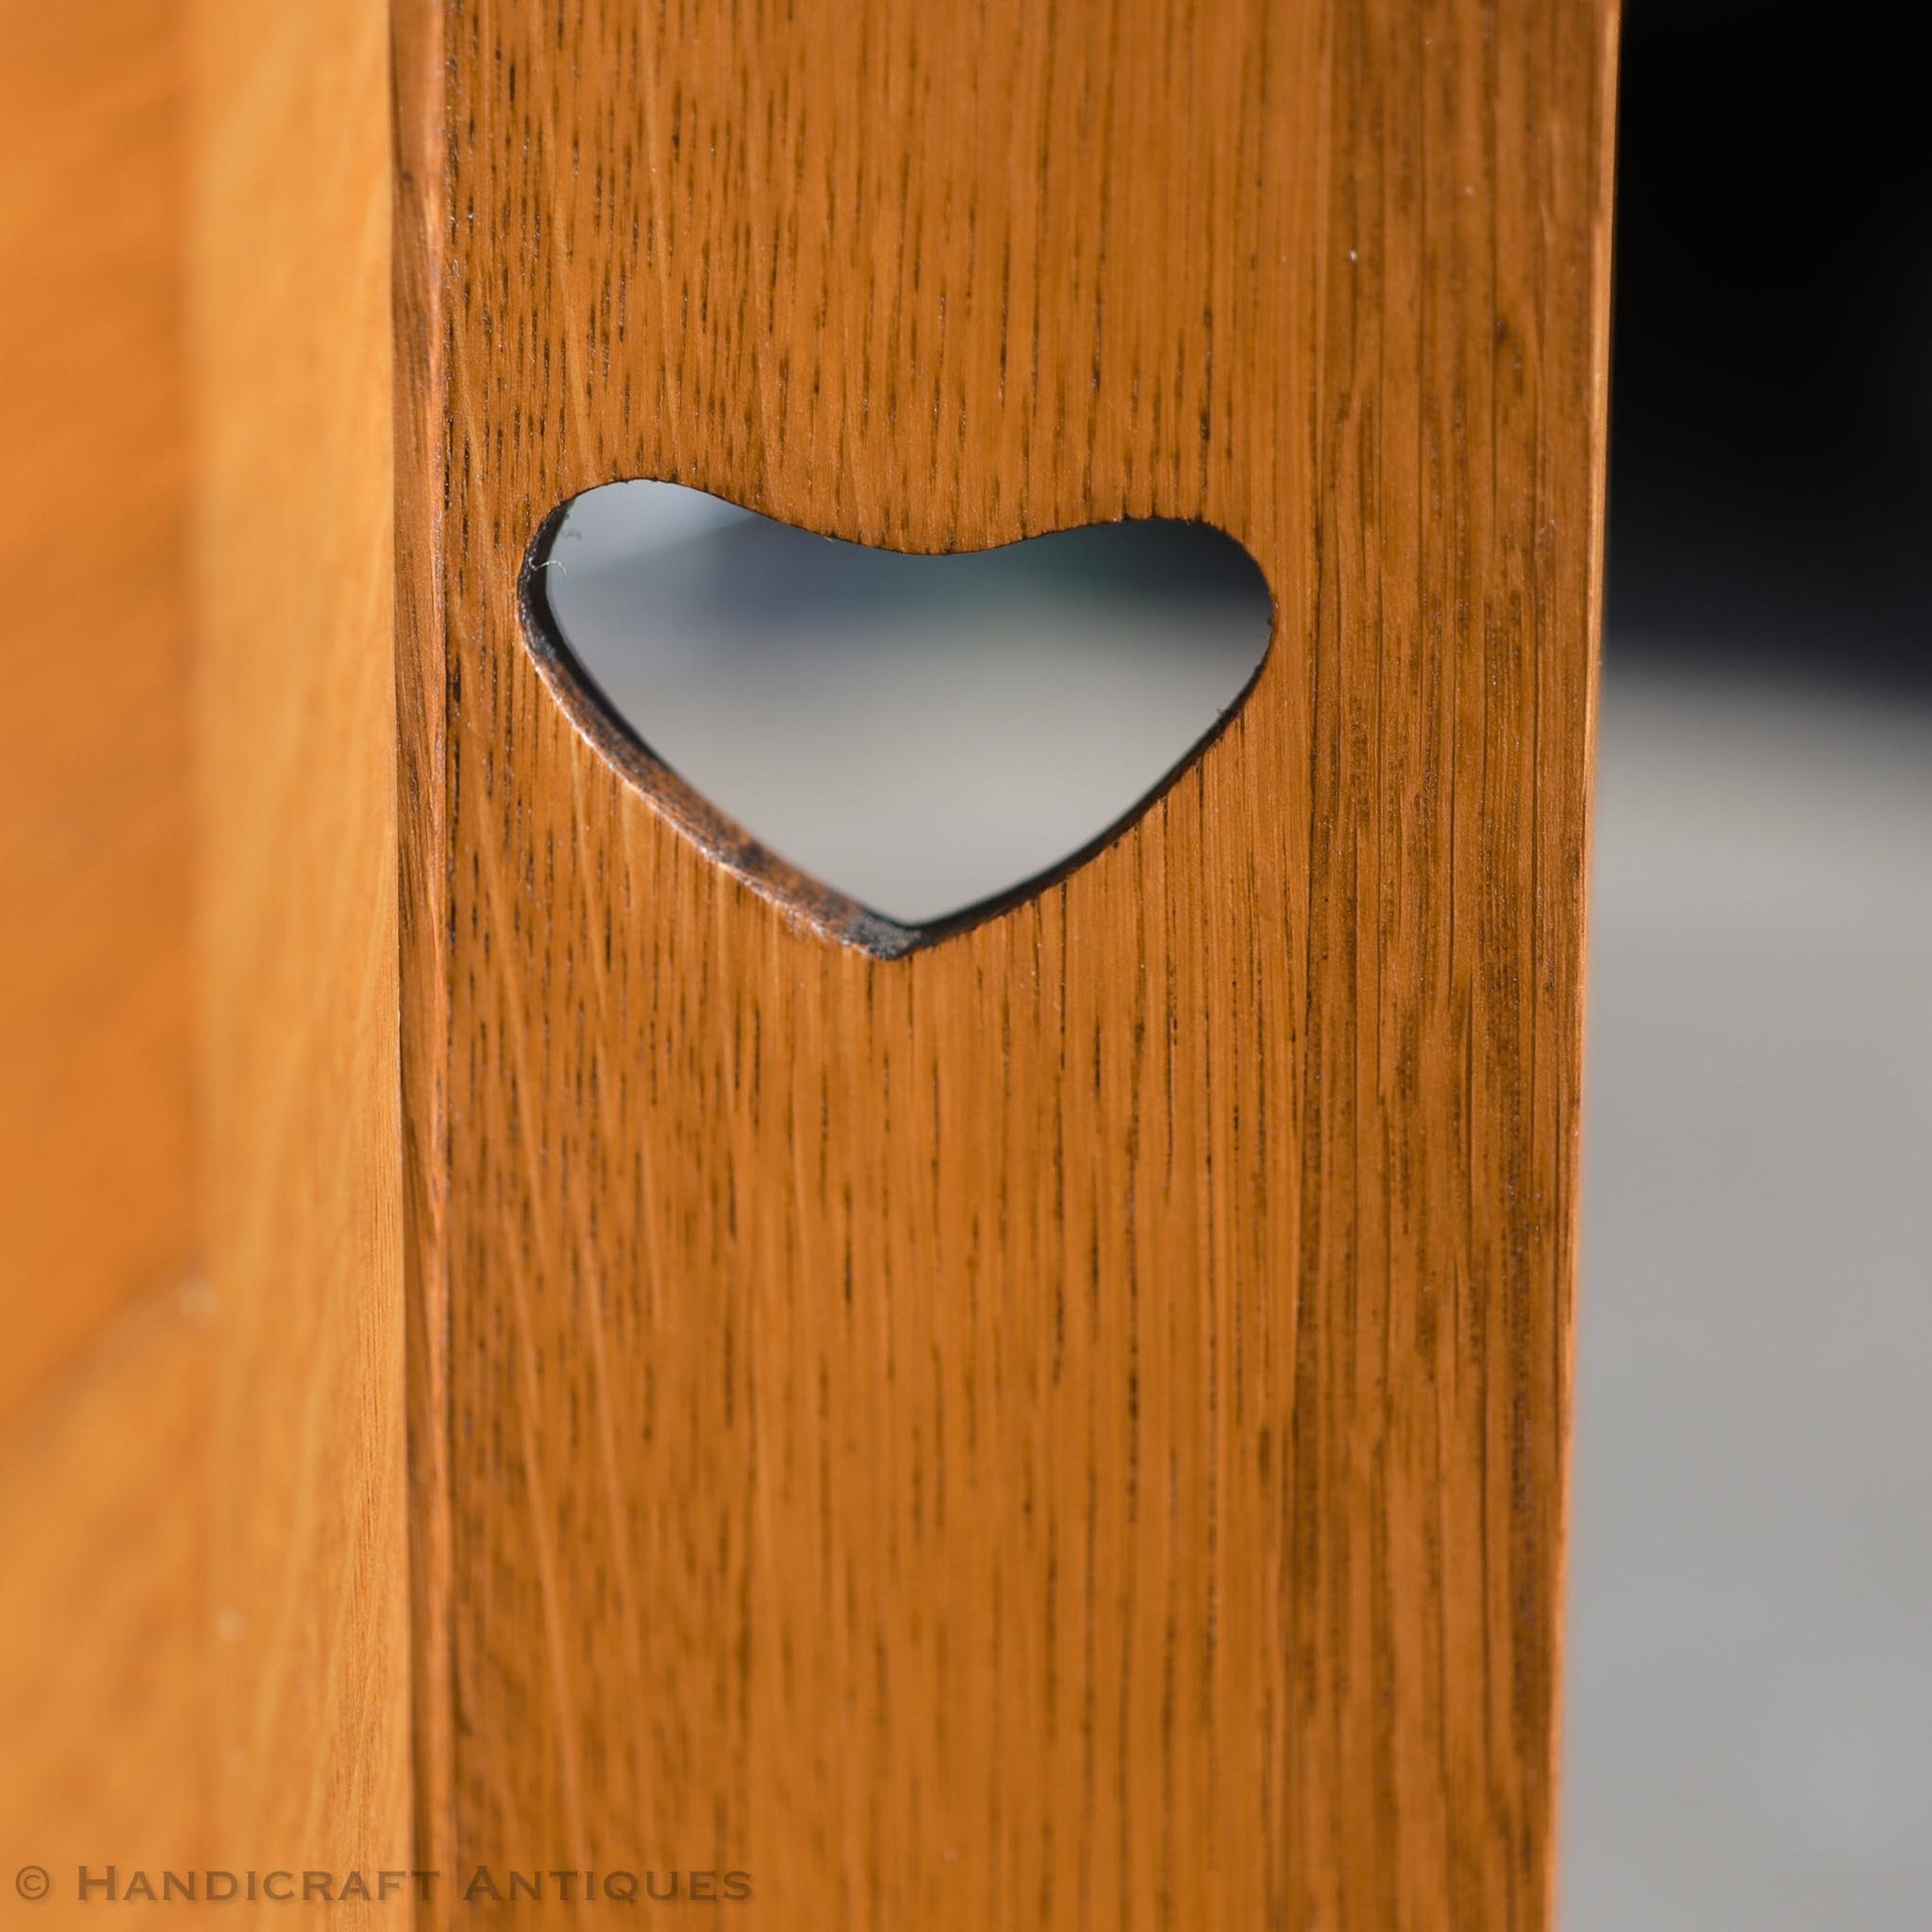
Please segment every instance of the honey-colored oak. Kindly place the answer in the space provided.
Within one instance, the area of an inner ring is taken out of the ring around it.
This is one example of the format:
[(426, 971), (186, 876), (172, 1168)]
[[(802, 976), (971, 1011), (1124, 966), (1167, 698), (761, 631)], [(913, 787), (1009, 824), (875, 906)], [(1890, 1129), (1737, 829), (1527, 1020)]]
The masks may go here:
[[(207, 1285), (190, 1275), (141, 1295), (0, 1434), (0, 1919), (58, 1931), (101, 1922), (144, 1928), (182, 1922), (183, 1908), (123, 1900), (134, 1871), (197, 1870), (208, 1863), (207, 1802), (215, 1747), (201, 1694), (206, 1598), (207, 1410), (214, 1341)], [(49, 1895), (30, 1903), (18, 1889), (18, 1873), (32, 1864), (49, 1874)], [(83, 1898), (78, 1883), (83, 1865), (96, 1885)], [(110, 1866), (117, 1896), (104, 1903)]]
[[(411, 1840), (397, 962), (388, 9), (377, 0), (194, 0), (193, 338), (198, 426), (195, 725), (201, 799), (203, 1223), (216, 1315), (207, 1580), (210, 1643), (205, 1724), (215, 1744), (210, 1834), (221, 1868), (406, 1869)], [(379, 1902), (314, 1910), (330, 1925), (397, 1924), (398, 1906)]]
[(192, 1246), (190, 1144), (191, 1035), (185, 524), (186, 389), (181, 300), (183, 94), (175, 0), (95, 0), (78, 7), (0, 1), (0, 364), (11, 373), (0, 455), (0, 579), (8, 588), (3, 650), (9, 735), (0, 767), (0, 1421), (80, 1355), (124, 1304), (182, 1269)]
[[(81, 7), (0, 0), (0, 364), (9, 372), (0, 457), (6, 750), (0, 760), (0, 1920), (54, 1927), (98, 1920), (74, 1895), (76, 1869), (200, 1856), (211, 1742), (198, 1722), (207, 1333), (193, 1322), (192, 1069), (186, 526), (187, 415), (182, 284), (186, 127), (176, 0), (91, 0)], [(31, 1864), (49, 1871), (52, 1896), (31, 1902), (16, 1875)], [(147, 1924), (137, 1904), (116, 1922)]]
[[(929, 7), (912, 0), (706, 6), (406, 0), (397, 29), (401, 862), (419, 1859), (435, 1863), (750, 1872), (746, 1928), (1536, 1927), (1548, 1923), (1576, 1196), (1585, 870), (1600, 531), (1612, 17), (1608, 0)], [(988, 544), (1109, 515), (1206, 517), (1262, 561), (1280, 610), (1270, 662), (1232, 728), (1127, 836), (1040, 897), (905, 959), (847, 947), (701, 853), (566, 719), (519, 632), (516, 576), (542, 518), (573, 492), (625, 476), (672, 478), (837, 535), (916, 549)]]

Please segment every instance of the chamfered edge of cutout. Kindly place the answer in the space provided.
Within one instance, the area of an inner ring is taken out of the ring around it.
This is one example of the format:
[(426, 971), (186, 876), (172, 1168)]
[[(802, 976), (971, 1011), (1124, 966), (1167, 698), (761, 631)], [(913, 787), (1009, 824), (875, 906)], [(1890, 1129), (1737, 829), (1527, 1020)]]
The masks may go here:
[(1217, 743), (1253, 691), (1274, 650), (1279, 605), (1263, 567), (1240, 540), (1205, 519), (1158, 516), (1098, 518), (1034, 532), (999, 545), (939, 547), (925, 552), (865, 543), (740, 505), (732, 498), (682, 482), (675, 484), (788, 529), (900, 557), (989, 555), (1047, 537), (1109, 524), (1190, 524), (1227, 542), (1250, 566), (1268, 607), (1261, 647), (1251, 671), (1188, 749), (1124, 810), (1067, 855), (1035, 873), (930, 921), (907, 923), (877, 910), (795, 866), (725, 812), (654, 751), (572, 646), (551, 606), (545, 582), (554, 550), (575, 503), (599, 489), (633, 482), (675, 482), (671, 479), (616, 478), (566, 498), (545, 517), (527, 546), (518, 576), (517, 595), (521, 633), (545, 685), (584, 738), (699, 850), (760, 896), (823, 935), (880, 959), (897, 959), (978, 925), (1049, 890), (1127, 833)]

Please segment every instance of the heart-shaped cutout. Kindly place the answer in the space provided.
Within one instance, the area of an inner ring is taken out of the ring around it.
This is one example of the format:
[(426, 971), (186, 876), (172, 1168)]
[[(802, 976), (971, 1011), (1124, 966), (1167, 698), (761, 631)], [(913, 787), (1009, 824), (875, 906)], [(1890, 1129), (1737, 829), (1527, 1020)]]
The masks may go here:
[(821, 537), (679, 484), (627, 481), (580, 494), (544, 526), (525, 574), (525, 614), (539, 651), (588, 707), (601, 707), (645, 757), (645, 772), (688, 787), (686, 819), (721, 816), (707, 845), (768, 886), (767, 852), (817, 887), (815, 909), (872, 950), (894, 954), (960, 927), (1057, 877), (1122, 831), (1213, 737), (1252, 683), (1268, 647), (1273, 606), (1261, 570), (1237, 541), (1203, 524), (1159, 519), (1096, 523), (988, 550), (922, 556)]

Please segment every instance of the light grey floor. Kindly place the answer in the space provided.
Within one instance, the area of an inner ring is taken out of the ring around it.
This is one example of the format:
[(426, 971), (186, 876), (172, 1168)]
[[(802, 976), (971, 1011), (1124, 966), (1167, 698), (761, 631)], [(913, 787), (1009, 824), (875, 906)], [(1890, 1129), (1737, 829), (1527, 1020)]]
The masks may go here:
[(1801, 1932), (1932, 1925), (1932, 716), (1734, 677), (1697, 682), (1617, 671), (1613, 653), (1601, 723), (1586, 1155), (1585, 1227), (1562, 1895), (1567, 1932)]

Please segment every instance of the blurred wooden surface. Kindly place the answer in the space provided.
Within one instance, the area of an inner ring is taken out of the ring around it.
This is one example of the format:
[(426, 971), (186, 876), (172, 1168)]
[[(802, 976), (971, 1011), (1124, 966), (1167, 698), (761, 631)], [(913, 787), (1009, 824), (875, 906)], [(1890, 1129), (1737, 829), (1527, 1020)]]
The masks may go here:
[[(0, 358), (9, 373), (6, 431), (0, 437), (0, 568), (7, 586), (7, 755), (0, 761), (0, 1916), (54, 1928), (77, 1919), (76, 1866), (195, 1859), (203, 1853), (209, 1738), (199, 1721), (208, 1334), (192, 1252), (186, 391), (182, 281), (185, 115), (175, 0), (104, 0), (77, 8), (0, 0)], [(17, 1891), (17, 1871), (44, 1865), (57, 1890), (38, 1904)]]
[(10, 1333), (1, 1373), (0, 1524), (9, 1543), (0, 1606), (0, 1801), (10, 1912), (17, 1866), (46, 1864), (56, 1887), (36, 1922), (66, 1922), (77, 1869), (407, 1866), (410, 1843), (397, 1068), (388, 8), (116, 3), (95, 9), (9, 8), (0, 92), (0, 258), (8, 274), (0, 345), (19, 374), (0, 482), (16, 621), (9, 666), (17, 732), (0, 783), (0, 900), (7, 978), (0, 1020), (0, 1307)]
[[(78, 1897), (79, 1867), (102, 1880), (111, 1864), (124, 1887), (135, 1870), (198, 1869), (208, 1862), (207, 1806), (215, 1741), (207, 1723), (201, 1663), (207, 1628), (207, 1497), (204, 1486), (213, 1338), (207, 1285), (193, 1277), (158, 1285), (121, 1312), (72, 1367), (0, 1432), (0, 1920), (57, 1928), (101, 1922), (103, 1896)], [(112, 1923), (139, 1926), (180, 1922), (182, 1908), (115, 1901)], [(17, 1891), (17, 1873), (31, 1863), (50, 1873), (50, 1896), (30, 1905)]]
[[(942, 9), (898, 0), (708, 9), (405, 8), (402, 621), (405, 1118), (420, 1178), (409, 1202), (418, 1553), (418, 1765), (425, 1858), (750, 1872), (745, 1927), (1539, 1926), (1548, 1922), (1574, 1249), (1584, 887), (1599, 555), (1612, 22), (1608, 0)], [(515, 578), (530, 535), (563, 497), (620, 476), (674, 478), (835, 535), (938, 549), (1120, 514), (1207, 517), (1249, 545), (1280, 605), (1274, 655), (1235, 725), (1130, 834), (1045, 896), (933, 949), (889, 962), (840, 945), (702, 855), (571, 725), (519, 636)]]
[(186, 381), (181, 305), (183, 107), (175, 0), (104, 0), (78, 7), (0, 1), (0, 362), (10, 373), (6, 430), (0, 441), (0, 571), (7, 585), (7, 755), (0, 762), (0, 1420), (79, 1352), (130, 1297), (179, 1271), (191, 1248), (189, 887), (185, 523)]
[[(218, 1744), (211, 1801), (216, 1860), (229, 1867), (280, 1863), (337, 1872), (408, 1867), (411, 1832), (399, 1137), (388, 8), (377, 0), (194, 0), (193, 341), (198, 399), (196, 731), (205, 805), (199, 859), (206, 1244), (218, 1316), (208, 1586), (215, 1618), (207, 1719)], [(377, 1902), (329, 1914), (331, 1924), (395, 1923), (398, 1907)]]

